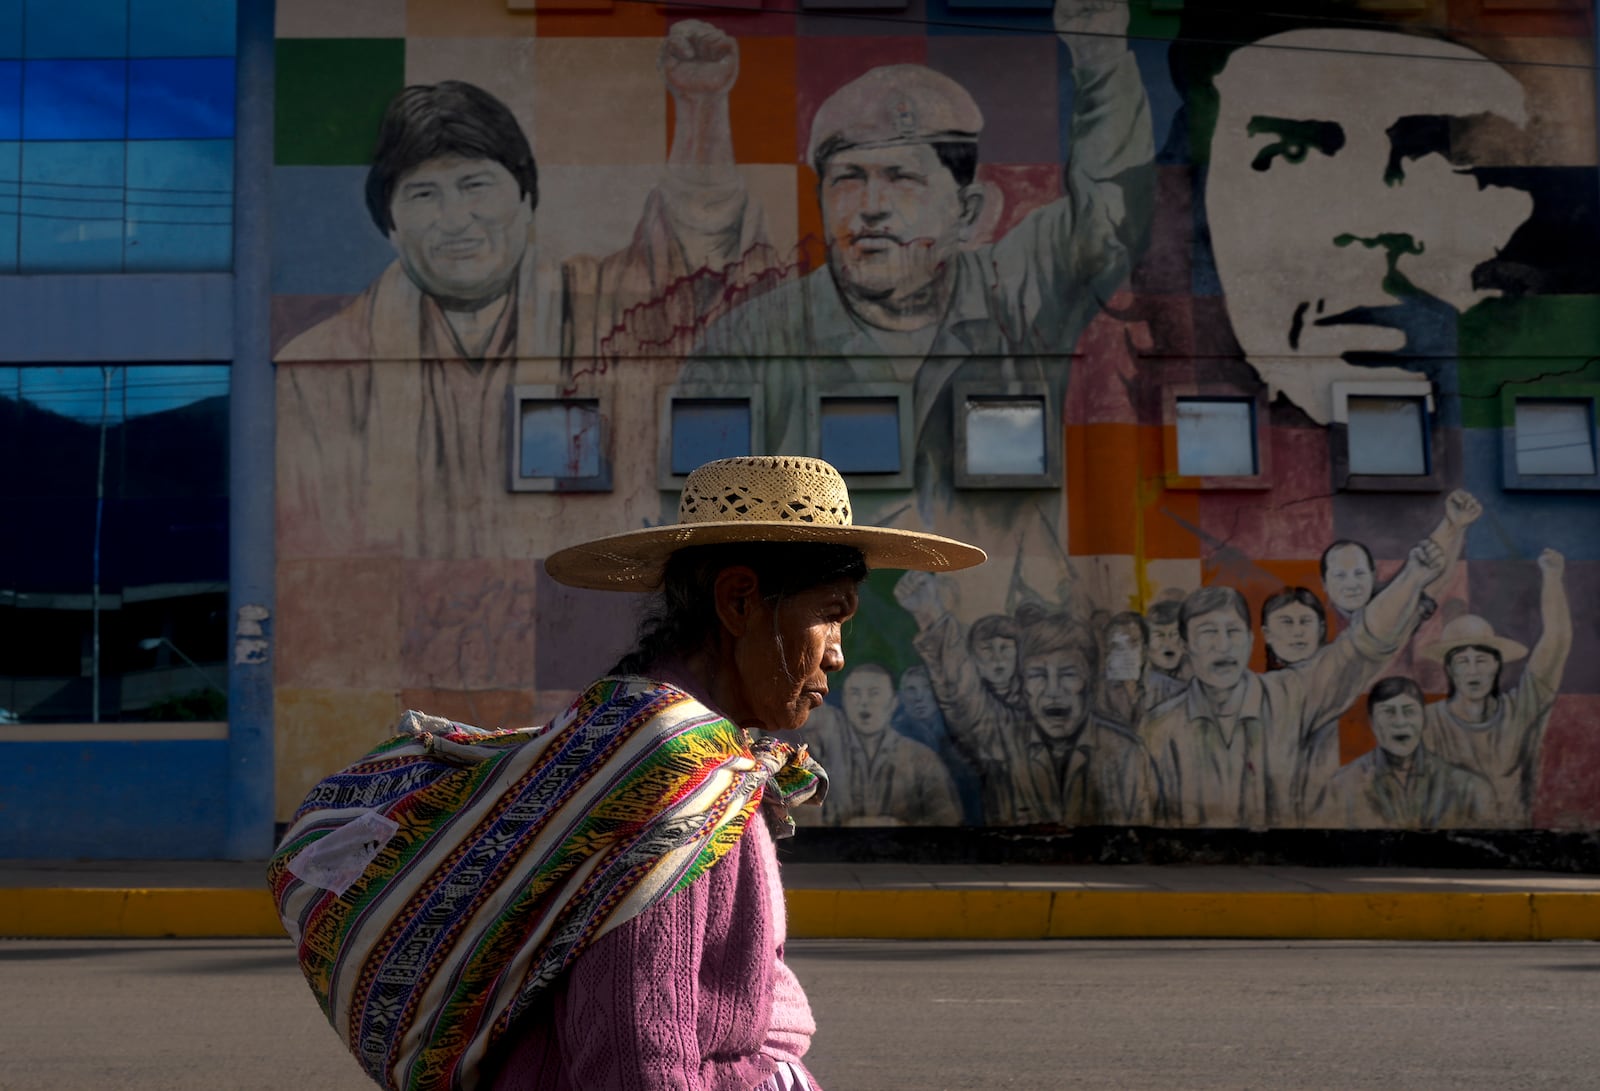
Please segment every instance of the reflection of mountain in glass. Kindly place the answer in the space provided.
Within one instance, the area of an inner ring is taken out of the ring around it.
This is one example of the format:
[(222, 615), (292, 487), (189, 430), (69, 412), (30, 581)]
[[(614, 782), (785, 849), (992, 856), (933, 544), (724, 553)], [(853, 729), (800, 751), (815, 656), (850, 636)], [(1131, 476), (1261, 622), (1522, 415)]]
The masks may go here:
[[(0, 509), (13, 532), (0, 537), (0, 706), (27, 720), (88, 721), (92, 712), (94, 582), (99, 575), (101, 719), (143, 718), (139, 711), (185, 693), (225, 687), (227, 584), (227, 397), (226, 393), (107, 425), (102, 505), (97, 499), (101, 427), (12, 396), (0, 396), (0, 457), (12, 470), (0, 484)], [(199, 666), (185, 663), (166, 646), (141, 650), (139, 641), (163, 636)]]

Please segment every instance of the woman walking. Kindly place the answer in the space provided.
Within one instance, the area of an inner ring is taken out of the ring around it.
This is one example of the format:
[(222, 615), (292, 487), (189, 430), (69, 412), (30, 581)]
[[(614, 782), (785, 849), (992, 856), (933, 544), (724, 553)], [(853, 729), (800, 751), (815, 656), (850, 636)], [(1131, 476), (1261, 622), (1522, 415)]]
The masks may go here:
[[(403, 890), (396, 919), (426, 918), (474, 938), (430, 957), (438, 926), (408, 948), (392, 923), (381, 941), (359, 944), (361, 970), (341, 972), (339, 955), (322, 968), (301, 942), (301, 962), (310, 980), (356, 981), (348, 998), (332, 987), (324, 1008), (371, 1074), (393, 1087), (480, 1087), (537, 1091), (758, 1091), (815, 1088), (802, 1060), (816, 1026), (804, 993), (783, 960), (784, 906), (773, 840), (793, 832), (788, 807), (819, 799), (825, 780), (804, 749), (785, 740), (827, 696), (829, 674), (843, 667), (842, 628), (856, 610), (858, 584), (873, 567), (949, 571), (981, 563), (981, 549), (934, 535), (853, 525), (845, 482), (831, 466), (817, 459), (776, 456), (713, 461), (689, 475), (675, 524), (611, 536), (562, 549), (545, 562), (552, 578), (575, 587), (656, 593), (634, 648), (549, 725), (532, 731), (476, 735), (459, 725), (418, 717), (412, 729), (435, 753), (461, 751), (460, 762), (502, 762), (496, 794), (457, 785), (461, 810), (484, 808), (465, 849), (459, 836), (444, 840), (439, 871), (403, 884), (393, 841), (378, 852), (367, 890), (389, 873)], [(371, 799), (371, 786), (334, 777), (314, 791), (278, 856), (316, 851), (303, 834), (316, 815), (311, 802), (340, 793)], [(287, 924), (316, 917), (274, 881)], [(385, 994), (381, 982), (397, 980), (406, 988)], [(412, 776), (389, 764), (385, 776)]]

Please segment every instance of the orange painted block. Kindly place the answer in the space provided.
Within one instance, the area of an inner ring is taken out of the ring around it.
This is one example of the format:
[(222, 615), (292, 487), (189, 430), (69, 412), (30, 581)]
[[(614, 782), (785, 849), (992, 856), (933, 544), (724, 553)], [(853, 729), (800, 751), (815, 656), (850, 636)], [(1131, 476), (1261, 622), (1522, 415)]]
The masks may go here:
[[(797, 138), (794, 111), (782, 105), (792, 99), (796, 76), (795, 44), (793, 37), (744, 37), (739, 39), (739, 75), (729, 95), (729, 108), (736, 162), (740, 164), (792, 164)], [(667, 134), (670, 147), (677, 123), (675, 102), (667, 95)]]
[(1372, 731), (1365, 707), (1364, 696), (1340, 717), (1338, 731), (1341, 766), (1372, 750), (1377, 745), (1376, 738)]
[(737, 162), (741, 164), (765, 163), (788, 164), (795, 162), (794, 152), (798, 142), (793, 97), (797, 81), (795, 40), (791, 37), (744, 37), (739, 40), (739, 77), (730, 94), (729, 105)]
[(1149, 559), (1189, 559), (1204, 556), (1200, 535), (1200, 494), (1192, 491), (1170, 490), (1165, 487), (1163, 450), (1167, 428), (1146, 424), (1138, 428), (1140, 461), (1143, 474), (1140, 484), (1142, 555)]
[(1138, 426), (1118, 422), (1067, 426), (1064, 431), (1068, 508), (1068, 548), (1071, 555), (1139, 554), (1139, 505), (1140, 487)]
[(659, 38), (665, 34), (668, 21), (665, 11), (656, 5), (630, 2), (614, 3), (610, 0), (552, 0), (549, 6), (536, 0), (536, 36), (541, 37), (618, 37)]

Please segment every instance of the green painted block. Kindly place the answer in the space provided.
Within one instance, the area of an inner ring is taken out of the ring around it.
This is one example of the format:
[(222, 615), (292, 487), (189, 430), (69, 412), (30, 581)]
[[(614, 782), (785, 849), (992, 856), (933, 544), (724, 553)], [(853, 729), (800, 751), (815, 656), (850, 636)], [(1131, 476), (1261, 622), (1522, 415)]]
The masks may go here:
[(281, 165), (366, 165), (369, 161), (385, 107), (404, 84), (404, 39), (280, 39), (276, 44), (276, 164)]
[(1130, 0), (1129, 38), (1172, 40), (1177, 36), (1183, 9), (1183, 0)]
[(1507, 387), (1514, 384), (1533, 394), (1543, 386), (1600, 381), (1600, 296), (1528, 296), (1486, 300), (1462, 315), (1458, 324), (1459, 377), (1463, 427), (1498, 428), (1502, 423), (1501, 402)]
[(846, 626), (843, 642), (847, 675), (851, 668), (869, 662), (878, 663), (890, 671), (898, 688), (899, 675), (906, 669), (921, 662), (914, 649), (912, 642), (917, 632), (915, 620), (894, 598), (893, 587), (905, 573), (895, 570), (878, 570), (871, 572), (859, 589), (860, 600), (856, 617)]

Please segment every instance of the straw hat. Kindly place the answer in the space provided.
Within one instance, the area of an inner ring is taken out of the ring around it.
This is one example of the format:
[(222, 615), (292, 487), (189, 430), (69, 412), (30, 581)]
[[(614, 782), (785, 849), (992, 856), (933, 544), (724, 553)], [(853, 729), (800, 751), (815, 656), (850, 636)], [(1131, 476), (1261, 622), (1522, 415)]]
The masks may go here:
[(1497, 635), (1487, 620), (1477, 615), (1465, 614), (1454, 619), (1444, 627), (1439, 640), (1424, 647), (1421, 652), (1427, 658), (1442, 662), (1451, 651), (1466, 646), (1481, 646), (1495, 649), (1500, 654), (1503, 664), (1519, 660), (1529, 655), (1529, 649), (1519, 642)]
[(810, 542), (851, 546), (863, 552), (868, 568), (892, 568), (950, 572), (983, 563), (987, 555), (977, 547), (937, 535), (912, 531), (852, 525), (848, 492), (839, 471), (821, 459), (793, 456), (751, 456), (712, 461), (691, 472), (682, 491), (677, 523), (609, 536), (562, 549), (545, 560), (546, 570), (553, 579), (570, 586), (604, 590), (648, 591), (659, 587), (667, 558), (684, 547), (741, 542)]

